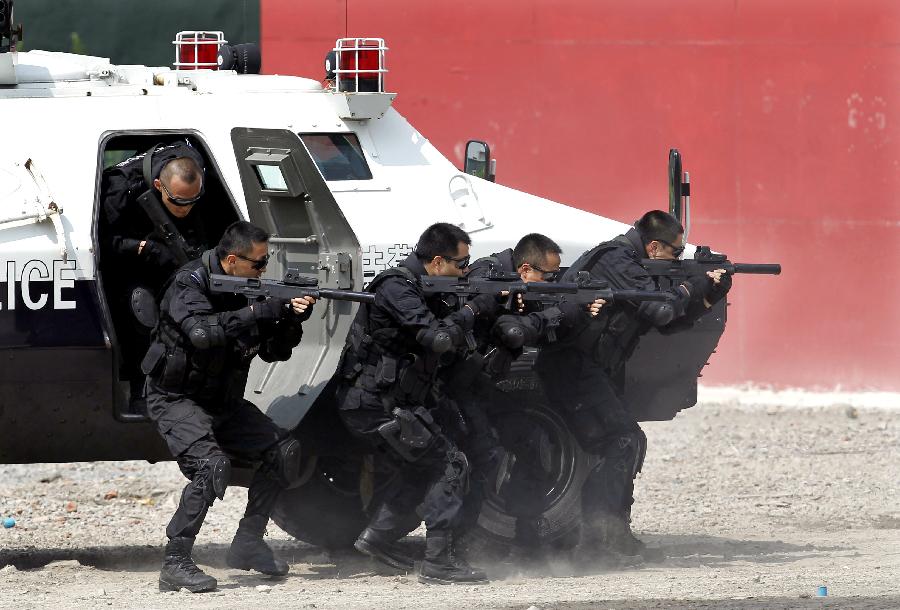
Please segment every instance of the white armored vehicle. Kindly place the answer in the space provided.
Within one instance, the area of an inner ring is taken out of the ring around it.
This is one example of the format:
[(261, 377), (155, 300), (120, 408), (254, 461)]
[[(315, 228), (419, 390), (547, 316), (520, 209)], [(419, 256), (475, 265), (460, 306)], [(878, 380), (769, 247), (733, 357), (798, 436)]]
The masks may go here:
[[(131, 411), (108, 287), (110, 255), (99, 246), (103, 170), (157, 144), (188, 140), (206, 159), (205, 206), (217, 206), (221, 220), (249, 219), (273, 234), (267, 277), (279, 279), (289, 266), (318, 277), (321, 287), (362, 289), (368, 278), (401, 260), (424, 228), (436, 221), (454, 222), (472, 235), (475, 258), (513, 246), (526, 232), (541, 231), (561, 244), (564, 265), (595, 244), (623, 232), (624, 224), (493, 183), (488, 146), (476, 141), (467, 146), (467, 172), (456, 168), (391, 106), (397, 94), (384, 91), (386, 49), (380, 39), (341, 39), (334, 48), (334, 83), (296, 77), (252, 74), (253, 48), (227, 46), (219, 33), (181, 32), (176, 42), (176, 68), (116, 65), (103, 58), (37, 51), (14, 53), (16, 35), (8, 14), (0, 36), (0, 283), (0, 462), (14, 463), (170, 458), (156, 430), (146, 417)], [(255, 361), (246, 397), (301, 439), (305, 461), (299, 485), (285, 494), (273, 517), (285, 531), (316, 545), (349, 545), (366, 523), (365, 510), (381, 487), (378, 461), (364, 455), (347, 436), (322, 390), (334, 371), (356, 305), (323, 300), (305, 327), (304, 339), (289, 361), (271, 364)], [(596, 458), (583, 453), (558, 414), (545, 407), (526, 356), (500, 384), (510, 402), (498, 406), (493, 421), (510, 456), (492, 477), (491, 491), (479, 522), (481, 535), (499, 542), (512, 541), (517, 517), (533, 520), (544, 543), (564, 542), (578, 524), (580, 483)], [(660, 351), (661, 336), (648, 337), (630, 367), (628, 393), (644, 419), (667, 419), (696, 401), (696, 378), (724, 329), (724, 304), (720, 315), (711, 316), (651, 368), (640, 366)], [(526, 490), (516, 484), (516, 502), (509, 502), (510, 480), (529, 481)]]

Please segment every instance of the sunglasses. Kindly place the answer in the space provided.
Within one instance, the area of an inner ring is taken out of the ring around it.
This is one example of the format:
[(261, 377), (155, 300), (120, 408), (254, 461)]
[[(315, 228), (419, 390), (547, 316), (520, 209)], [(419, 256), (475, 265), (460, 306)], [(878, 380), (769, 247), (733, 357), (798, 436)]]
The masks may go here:
[(461, 270), (465, 269), (469, 266), (470, 262), (470, 256), (466, 256), (460, 259), (445, 256), (441, 256), (444, 260), (455, 263), (457, 268)]
[(559, 274), (561, 270), (548, 271), (550, 270), (545, 270), (535, 265), (531, 264), (530, 266), (533, 270), (538, 272), (542, 274), (542, 280), (546, 282), (551, 282), (555, 281)]
[(677, 247), (670, 243), (664, 240), (660, 239), (656, 239), (655, 241), (659, 242), (667, 246), (672, 249), (673, 254), (677, 259), (682, 255), (685, 250), (685, 246), (681, 246)]
[(268, 254), (264, 255), (261, 259), (258, 260), (252, 259), (236, 253), (233, 254), (238, 258), (251, 263), (251, 267), (255, 270), (260, 271), (266, 268), (270, 255)]
[(197, 202), (204, 194), (204, 189), (202, 185), (200, 190), (197, 195), (191, 198), (182, 198), (174, 197), (163, 182), (159, 181), (168, 198), (174, 205), (182, 207), (191, 205)]

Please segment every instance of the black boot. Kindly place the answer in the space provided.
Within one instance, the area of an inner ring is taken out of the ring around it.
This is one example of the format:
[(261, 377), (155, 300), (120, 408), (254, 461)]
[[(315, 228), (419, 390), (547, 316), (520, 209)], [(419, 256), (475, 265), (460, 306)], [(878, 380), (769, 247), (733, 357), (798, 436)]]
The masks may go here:
[(482, 584), (488, 582), (487, 576), (483, 571), (473, 568), (463, 560), (456, 557), (454, 552), (453, 533), (446, 531), (428, 531), (426, 535), (426, 546), (425, 559), (420, 565), (418, 573), (419, 582), (430, 584)]
[(379, 562), (392, 568), (404, 572), (412, 572), (414, 565), (413, 558), (407, 554), (396, 544), (394, 536), (383, 531), (366, 528), (354, 543), (354, 547), (360, 552), (371, 557)]
[(605, 519), (603, 527), (606, 544), (609, 548), (624, 555), (639, 556), (649, 562), (658, 562), (665, 560), (665, 554), (662, 549), (650, 548), (642, 541), (636, 537), (631, 529), (630, 518), (611, 515)]
[(216, 590), (217, 585), (216, 579), (206, 574), (198, 568), (191, 558), (191, 551), (195, 538), (177, 537), (169, 540), (166, 546), (163, 564), (159, 579), (159, 591), (177, 591), (184, 587), (194, 593)]
[(263, 537), (268, 520), (266, 515), (253, 515), (242, 518), (227, 554), (226, 563), (230, 568), (245, 570), (255, 570), (267, 575), (282, 576), (288, 573), (289, 567), (287, 563), (274, 557), (272, 550), (264, 541)]
[[(635, 536), (630, 527), (630, 520), (627, 516), (623, 516), (610, 513), (603, 513), (592, 518), (586, 537), (580, 546), (586, 549), (599, 549), (607, 558), (611, 558), (622, 567), (634, 566), (644, 561), (662, 561), (665, 557), (664, 552), (660, 549), (649, 548)], [(612, 565), (607, 567), (617, 567)]]

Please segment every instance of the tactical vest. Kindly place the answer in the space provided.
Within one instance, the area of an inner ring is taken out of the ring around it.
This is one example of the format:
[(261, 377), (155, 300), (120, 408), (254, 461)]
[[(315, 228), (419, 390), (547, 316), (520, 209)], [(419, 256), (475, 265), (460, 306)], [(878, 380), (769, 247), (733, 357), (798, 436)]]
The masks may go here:
[[(173, 292), (167, 289), (177, 276), (189, 271), (193, 280), (197, 280), (217, 311), (216, 302), (218, 295), (209, 294), (210, 276), (214, 250), (208, 250), (198, 259), (183, 267), (172, 277), (164, 288), (159, 321), (153, 335), (154, 340), (141, 368), (159, 389), (170, 393), (187, 395), (204, 404), (216, 408), (224, 408), (230, 400), (242, 398), (244, 392), (250, 363), (258, 348), (247, 349), (242, 353), (237, 353), (235, 347), (228, 342), (223, 346), (200, 350), (196, 348), (168, 312)], [(218, 315), (209, 315), (209, 322), (218, 324)]]
[[(382, 394), (385, 400), (385, 407), (388, 411), (395, 404), (421, 404), (434, 382), (439, 357), (429, 353), (406, 332), (395, 326), (373, 328), (370, 308), (374, 305), (363, 303), (360, 307), (350, 329), (338, 368), (339, 373), (347, 381), (366, 390)], [(385, 280), (392, 277), (401, 277), (419, 290), (424, 301), (424, 293), (420, 291), (418, 279), (413, 272), (404, 267), (393, 267), (382, 272), (366, 287), (366, 291), (374, 293)]]
[[(636, 348), (642, 335), (648, 330), (650, 325), (637, 317), (637, 307), (624, 301), (611, 307), (603, 307), (600, 313), (576, 339), (576, 344), (581, 351), (590, 356), (613, 378), (619, 377), (624, 369), (625, 364)], [(624, 246), (634, 247), (623, 235), (610, 241), (602, 243), (582, 255), (566, 272), (561, 281), (573, 281), (579, 271), (591, 271), (603, 255), (610, 251)]]
[(517, 272), (512, 258), (513, 252), (511, 248), (506, 250), (484, 257), (478, 259), (471, 264), (469, 270), (469, 275), (473, 277), (479, 277), (481, 269), (491, 270), (490, 269), (502, 272)]

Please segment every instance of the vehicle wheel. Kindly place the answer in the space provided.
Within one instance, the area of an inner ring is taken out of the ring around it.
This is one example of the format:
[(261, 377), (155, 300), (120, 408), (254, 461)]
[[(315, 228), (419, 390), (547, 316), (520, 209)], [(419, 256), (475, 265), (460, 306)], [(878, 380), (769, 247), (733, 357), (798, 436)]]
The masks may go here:
[[(366, 525), (368, 520), (361, 491), (361, 479), (365, 456), (352, 455), (347, 457), (325, 456), (311, 457), (305, 483), (282, 492), (272, 514), (273, 521), (287, 533), (304, 542), (331, 549), (349, 548)], [(381, 483), (371, 491), (374, 498), (385, 485)], [(381, 476), (375, 474), (375, 480), (384, 481)]]
[[(585, 452), (576, 440), (564, 418), (547, 404), (539, 383), (532, 374), (513, 375), (498, 383), (504, 400), (493, 408), (490, 415), (506, 453), (496, 471), (489, 475), (485, 501), (475, 529), (470, 537), (491, 545), (505, 547), (543, 547), (549, 549), (565, 549), (577, 544), (581, 518), (581, 488), (586, 477), (601, 457)], [(473, 539), (472, 546), (483, 546)]]

